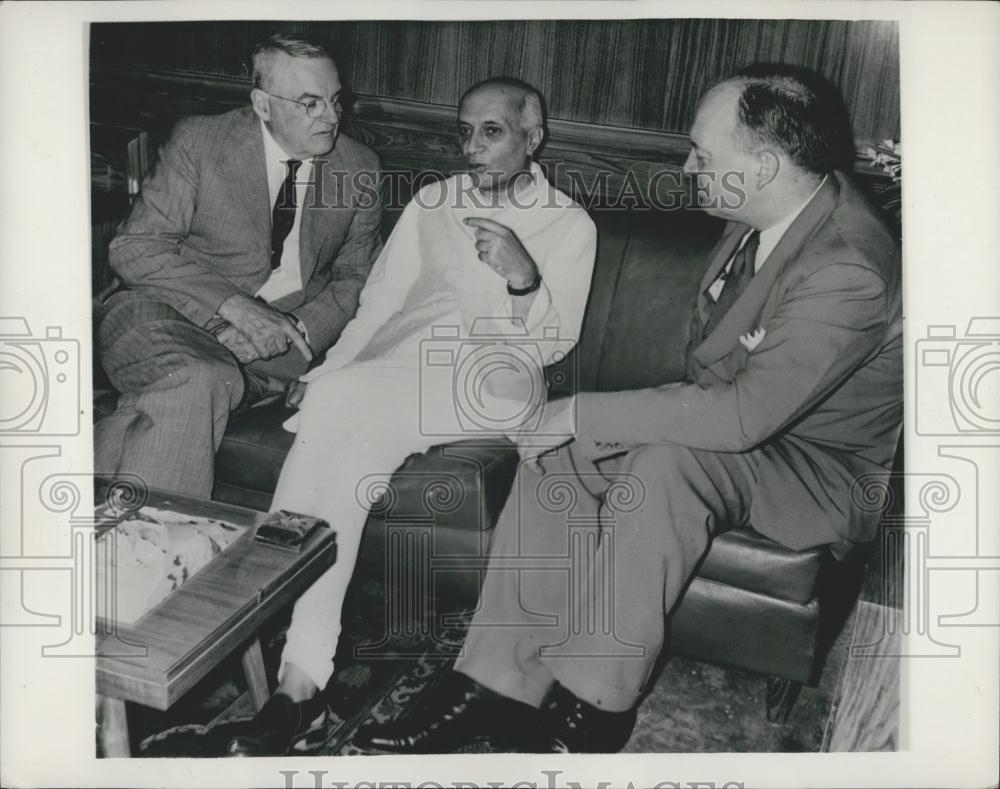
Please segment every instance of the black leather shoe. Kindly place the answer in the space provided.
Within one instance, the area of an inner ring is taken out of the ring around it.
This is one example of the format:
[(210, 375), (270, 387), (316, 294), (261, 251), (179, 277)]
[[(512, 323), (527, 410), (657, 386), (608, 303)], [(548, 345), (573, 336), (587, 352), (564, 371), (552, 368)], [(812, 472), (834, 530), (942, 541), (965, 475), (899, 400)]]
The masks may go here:
[(627, 744), (636, 720), (635, 708), (624, 712), (611, 712), (603, 710), (581, 700), (561, 686), (556, 685), (549, 701), (543, 708), (551, 734), (545, 750), (549, 752), (578, 753), (612, 753), (620, 751)]
[(352, 742), (359, 747), (398, 753), (428, 754), (453, 752), (471, 744), (488, 740), (494, 743), (509, 742), (515, 727), (526, 722), (537, 723), (538, 711), (528, 705), (504, 697), (486, 688), (460, 672), (450, 671), (436, 687), (427, 690), (426, 701), (398, 720), (382, 724), (367, 724), (359, 729)]
[(304, 702), (294, 702), (284, 693), (275, 693), (252, 720), (242, 724), (237, 724), (226, 742), (224, 755), (230, 757), (269, 756), (287, 754), (296, 744), (323, 733), (327, 707), (318, 694), (314, 698)]

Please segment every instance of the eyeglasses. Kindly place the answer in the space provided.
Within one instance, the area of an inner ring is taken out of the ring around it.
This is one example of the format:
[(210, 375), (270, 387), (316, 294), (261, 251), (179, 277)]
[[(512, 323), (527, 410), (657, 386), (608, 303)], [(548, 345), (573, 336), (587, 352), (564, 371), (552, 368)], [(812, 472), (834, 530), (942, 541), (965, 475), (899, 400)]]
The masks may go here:
[(343, 109), (341, 98), (339, 96), (331, 101), (324, 99), (311, 99), (307, 101), (303, 101), (292, 99), (264, 91), (263, 92), (272, 97), (297, 104), (305, 108), (305, 112), (308, 117), (312, 119), (318, 119), (325, 115), (331, 107), (337, 115), (340, 115)]

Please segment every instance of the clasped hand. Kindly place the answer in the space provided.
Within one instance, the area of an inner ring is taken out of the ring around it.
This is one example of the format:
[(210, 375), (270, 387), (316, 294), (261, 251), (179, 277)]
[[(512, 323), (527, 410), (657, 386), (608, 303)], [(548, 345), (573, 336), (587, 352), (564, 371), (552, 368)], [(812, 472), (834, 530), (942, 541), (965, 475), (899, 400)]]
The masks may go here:
[(307, 343), (288, 316), (270, 306), (243, 294), (237, 294), (226, 300), (218, 309), (219, 316), (231, 324), (218, 332), (217, 339), (234, 354), (239, 361), (244, 364), (259, 359), (268, 359), (284, 354), (292, 344), (300, 351), (307, 361), (311, 361), (313, 355)]
[(476, 240), (475, 244), (479, 259), (507, 280), (513, 288), (522, 289), (531, 285), (536, 279), (538, 272), (536, 264), (521, 242), (514, 231), (502, 224), (492, 220), (478, 217), (468, 217), (463, 220), (466, 225), (476, 228), (475, 234)]

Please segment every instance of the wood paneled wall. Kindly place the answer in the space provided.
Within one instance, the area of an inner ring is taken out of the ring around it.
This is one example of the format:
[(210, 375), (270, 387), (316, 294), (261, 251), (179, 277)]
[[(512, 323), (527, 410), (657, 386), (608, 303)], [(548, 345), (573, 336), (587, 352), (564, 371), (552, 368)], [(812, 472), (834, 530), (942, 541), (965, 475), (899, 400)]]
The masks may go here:
[(710, 84), (740, 66), (755, 61), (786, 62), (816, 68), (841, 88), (853, 120), (858, 144), (899, 136), (899, 85), (898, 30), (894, 22), (786, 20), (642, 19), (624, 20), (273, 22), (128, 23), (94, 24), (91, 34), (93, 64), (237, 79), (249, 77), (248, 54), (255, 42), (280, 29), (307, 31), (330, 43), (348, 83), (358, 95), (455, 107), (463, 90), (477, 80), (500, 74), (518, 76), (539, 88), (546, 97), (550, 118), (621, 128), (686, 134), (699, 97)]

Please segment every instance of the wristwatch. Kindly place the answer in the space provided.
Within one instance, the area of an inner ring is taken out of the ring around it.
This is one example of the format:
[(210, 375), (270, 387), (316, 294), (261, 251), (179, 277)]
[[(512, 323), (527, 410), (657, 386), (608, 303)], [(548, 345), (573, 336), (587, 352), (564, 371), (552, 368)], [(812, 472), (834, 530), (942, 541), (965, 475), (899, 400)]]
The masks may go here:
[(514, 288), (508, 281), (506, 288), (508, 293), (513, 296), (523, 296), (531, 294), (539, 289), (542, 281), (541, 273), (536, 271), (535, 279), (527, 286), (523, 288)]

